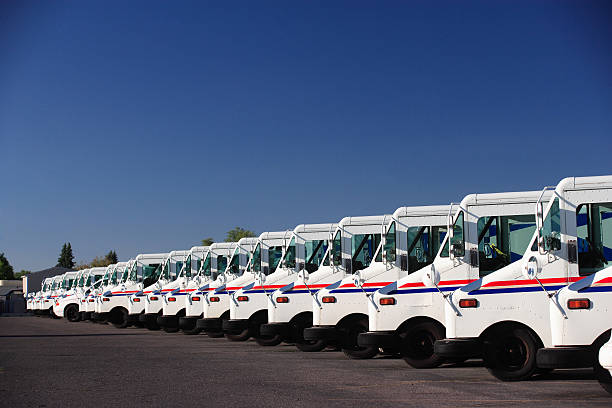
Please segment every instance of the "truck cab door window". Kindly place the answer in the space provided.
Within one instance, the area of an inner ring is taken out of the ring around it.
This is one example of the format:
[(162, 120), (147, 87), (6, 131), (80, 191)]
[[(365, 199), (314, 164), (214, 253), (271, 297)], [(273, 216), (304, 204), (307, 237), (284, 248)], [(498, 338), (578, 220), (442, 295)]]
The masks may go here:
[[(281, 246), (271, 246), (268, 251), (269, 265), (269, 269), (268, 274), (270, 274), (274, 272), (278, 266), (280, 262), (283, 252), (283, 247)], [(293, 252), (295, 252), (295, 246), (293, 246)]]
[(384, 250), (385, 254), (385, 258), (387, 262), (395, 262), (396, 258), (396, 225), (394, 220), (388, 228), (385, 237)]
[(578, 206), (576, 215), (578, 262), (580, 276), (586, 276), (612, 265), (612, 203), (603, 203), (601, 204), (585, 204)]
[(317, 270), (319, 266), (323, 263), (325, 255), (327, 251), (328, 245), (328, 240), (313, 240), (311, 241), (307, 241), (304, 243), (305, 249), (305, 256), (306, 262), (305, 267), (308, 272), (311, 273)]

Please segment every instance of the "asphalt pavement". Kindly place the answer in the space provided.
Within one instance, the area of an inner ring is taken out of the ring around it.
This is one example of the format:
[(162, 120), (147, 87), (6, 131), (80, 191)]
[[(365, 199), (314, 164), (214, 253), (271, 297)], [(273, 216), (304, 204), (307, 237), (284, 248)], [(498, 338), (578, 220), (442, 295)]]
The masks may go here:
[(251, 341), (237, 343), (222, 339), (212, 339), (204, 335), (190, 336), (133, 328), (123, 329), (87, 322), (72, 323), (62, 320), (34, 317), (1, 317), (0, 322), (0, 404), (7, 407), (170, 406), (241, 407), (323, 407), (483, 407), (607, 407), (612, 406), (612, 399), (598, 384), (590, 370), (558, 370), (526, 382), (504, 383), (495, 379), (476, 361), (427, 370), (412, 369), (401, 359), (382, 357), (369, 360), (349, 360), (340, 352), (303, 353), (288, 345), (264, 348)]

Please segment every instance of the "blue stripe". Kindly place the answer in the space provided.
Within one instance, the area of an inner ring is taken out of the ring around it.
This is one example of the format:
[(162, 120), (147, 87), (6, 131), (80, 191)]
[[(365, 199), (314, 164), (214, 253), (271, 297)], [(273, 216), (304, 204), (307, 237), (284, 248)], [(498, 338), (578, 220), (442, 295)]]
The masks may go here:
[(612, 286), (597, 286), (595, 287), (588, 287), (579, 291), (580, 293), (589, 292), (612, 292)]
[[(356, 292), (363, 293), (363, 290), (359, 288), (351, 288), (349, 289), (336, 289), (329, 292), (332, 293), (354, 293)], [(366, 288), (362, 288), (367, 292), (373, 292), (381, 288), (382, 287), (370, 287)]]
[[(539, 286), (532, 287), (513, 287), (509, 288), (489, 289), (480, 289), (469, 292), (470, 295), (481, 294), (489, 294), (512, 293), (531, 292), (542, 291), (542, 288)], [(545, 286), (546, 290), (558, 290), (568, 285), (556, 285), (554, 286)]]
[[(399, 289), (394, 291), (390, 291), (387, 295), (402, 294), (426, 293), (439, 291), (434, 287), (426, 287), (428, 288), (405, 289)], [(453, 291), (463, 286), (447, 286), (443, 287), (439, 287), (444, 292)]]

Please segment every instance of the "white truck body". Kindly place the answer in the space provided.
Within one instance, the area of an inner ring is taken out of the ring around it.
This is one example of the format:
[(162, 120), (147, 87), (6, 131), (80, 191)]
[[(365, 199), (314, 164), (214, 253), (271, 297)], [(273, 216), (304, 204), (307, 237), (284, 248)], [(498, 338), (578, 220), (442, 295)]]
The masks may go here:
[(168, 332), (175, 332), (179, 330), (179, 318), (186, 314), (185, 300), (189, 294), (197, 288), (189, 287), (189, 282), (197, 277), (203, 261), (208, 251), (209, 246), (193, 246), (190, 250), (175, 280), (172, 284), (173, 290), (162, 295), (162, 314), (157, 323)]
[(313, 326), (329, 336), (329, 331), (341, 340), (343, 349), (349, 357), (365, 358), (377, 355), (379, 347), (357, 347), (357, 334), (367, 330), (368, 305), (378, 309), (378, 305), (372, 303), (372, 293), (379, 289), (403, 278), (429, 264), (433, 261), (446, 234), (447, 222), (450, 209), (449, 205), (434, 206), (400, 207), (390, 216), (385, 218), (382, 240), (372, 263), (366, 268), (344, 278), (337, 284), (319, 291), (318, 298), (334, 299), (333, 302), (313, 303)]
[[(550, 348), (555, 345), (551, 328), (551, 311), (563, 314), (563, 308), (557, 301), (554, 292), (596, 271), (591, 267), (584, 267), (579, 264), (580, 254), (592, 238), (590, 231), (580, 221), (584, 212), (593, 210), (593, 205), (602, 208), (612, 202), (612, 176), (566, 178), (557, 185), (545, 213), (543, 204), (538, 205), (536, 211), (539, 229), (533, 235), (527, 250), (519, 261), (481, 278), (455, 291), (445, 306), (446, 339), (436, 343), (436, 352), (451, 357), (478, 352), (484, 356), (485, 364), (493, 375), (502, 380), (519, 380), (529, 378), (538, 369), (536, 355), (541, 348)], [(587, 259), (590, 255), (582, 253), (583, 259)]]
[(222, 321), (229, 319), (229, 296), (236, 290), (249, 283), (254, 279), (253, 273), (245, 273), (252, 253), (258, 241), (258, 238), (242, 238), (238, 242), (231, 256), (225, 271), (214, 280), (199, 289), (204, 292), (203, 313), (203, 318), (196, 320), (196, 328), (200, 329), (212, 337), (219, 337), (223, 336)]
[(106, 271), (107, 267), (95, 267), (89, 269), (83, 293), (79, 301), (79, 320), (88, 320), (91, 318), (91, 314), (95, 311), (95, 296), (97, 288), (101, 285), (103, 277)]
[[(317, 260), (310, 271), (304, 270), (293, 276), (292, 282), (277, 290), (272, 296), (275, 306), (268, 306), (269, 324), (262, 328), (265, 334), (270, 330), (279, 330), (282, 335), (290, 340), (302, 351), (319, 351), (325, 348), (332, 339), (324, 339), (310, 340), (305, 338), (305, 333), (312, 326), (313, 318), (313, 303), (317, 306), (323, 301), (317, 293), (322, 289), (345, 278), (355, 272), (368, 266), (380, 241), (385, 216), (344, 217), (337, 225), (329, 224), (329, 245), (326, 251)], [(318, 230), (312, 238), (322, 242), (324, 231)]]
[(200, 269), (195, 277), (189, 281), (187, 288), (188, 292), (185, 297), (185, 316), (179, 317), (179, 328), (186, 334), (198, 334), (203, 330), (195, 326), (196, 322), (204, 316), (205, 294), (214, 289), (209, 284), (213, 282), (226, 270), (229, 259), (236, 248), (237, 242), (216, 242), (209, 247)]
[[(446, 360), (433, 351), (435, 341), (445, 339), (445, 313), (446, 295), (456, 289), (520, 259), (535, 229), (535, 220), (533, 209), (542, 192), (537, 191), (486, 194), (472, 194), (465, 197), (457, 207), (452, 224), (454, 234), (445, 237), (432, 264), (418, 270), (376, 292), (369, 304), (369, 332), (360, 335), (359, 344), (363, 346), (389, 348), (399, 353), (409, 365), (418, 368), (431, 368), (441, 364)], [(434, 271), (441, 279), (435, 286), (423, 281)]]
[(95, 310), (92, 316), (93, 320), (102, 321), (107, 321), (107, 315), (104, 311), (103, 303), (107, 302), (109, 298), (103, 295), (120, 283), (121, 279), (125, 272), (125, 268), (128, 266), (128, 262), (120, 262), (108, 266), (104, 276), (103, 275), (102, 283), (96, 292)]
[[(163, 295), (172, 291), (178, 287), (177, 278), (189, 253), (189, 250), (176, 250), (170, 252), (162, 264), (161, 268), (161, 272), (157, 281), (152, 285), (143, 289), (144, 299), (144, 312), (139, 317), (139, 321), (143, 323), (148, 329), (155, 329), (159, 328), (158, 317), (161, 316), (163, 304)], [(134, 297), (140, 294), (138, 292)]]
[(56, 316), (65, 318), (70, 321), (78, 321), (78, 311), (79, 303), (78, 296), (82, 293), (83, 281), (83, 277), (89, 270), (81, 270), (76, 272), (69, 272), (65, 274), (68, 276), (67, 286), (62, 295), (56, 298), (53, 308), (53, 312)]

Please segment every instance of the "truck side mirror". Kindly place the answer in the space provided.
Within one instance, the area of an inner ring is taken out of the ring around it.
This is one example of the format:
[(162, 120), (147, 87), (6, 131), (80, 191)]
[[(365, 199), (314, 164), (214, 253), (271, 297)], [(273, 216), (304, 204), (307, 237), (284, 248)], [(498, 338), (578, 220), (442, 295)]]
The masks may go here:
[(529, 280), (532, 280), (536, 278), (540, 272), (540, 271), (537, 259), (535, 256), (531, 256), (525, 265), (522, 271), (523, 277), (524, 277)]
[(440, 281), (440, 274), (438, 270), (436, 269), (434, 264), (431, 264), (431, 266), (428, 271), (427, 269), (423, 275), (422, 280), (425, 286), (429, 287), (438, 285)]
[(544, 238), (542, 234), (543, 232), (543, 224), (544, 226), (543, 214), (544, 214), (542, 201), (536, 204), (536, 221), (537, 241), (538, 251), (541, 255), (546, 253)]

